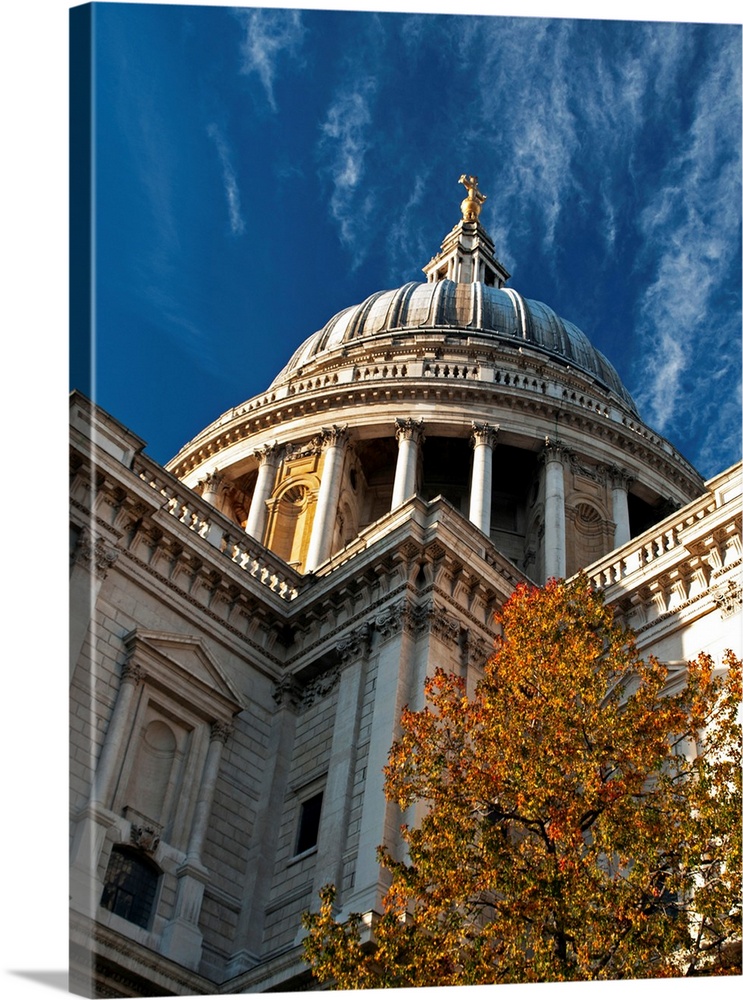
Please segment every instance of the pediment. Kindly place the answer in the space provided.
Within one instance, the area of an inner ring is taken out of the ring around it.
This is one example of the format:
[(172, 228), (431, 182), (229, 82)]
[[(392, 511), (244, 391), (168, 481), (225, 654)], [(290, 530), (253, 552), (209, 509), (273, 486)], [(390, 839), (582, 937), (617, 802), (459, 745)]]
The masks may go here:
[(204, 640), (197, 636), (136, 628), (124, 638), (130, 660), (135, 660), (153, 681), (171, 690), (175, 688), (179, 691), (184, 702), (194, 702), (205, 697), (221, 706), (220, 717), (226, 710), (230, 716), (243, 708), (242, 699)]

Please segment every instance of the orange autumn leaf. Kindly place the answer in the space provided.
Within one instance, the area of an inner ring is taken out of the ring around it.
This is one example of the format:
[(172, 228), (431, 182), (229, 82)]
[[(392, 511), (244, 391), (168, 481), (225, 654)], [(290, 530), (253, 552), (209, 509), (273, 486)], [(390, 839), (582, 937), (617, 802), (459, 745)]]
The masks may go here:
[(706, 654), (689, 664), (687, 686), (677, 694), (665, 695), (666, 669), (654, 659), (640, 660), (632, 634), (620, 626), (583, 576), (571, 582), (552, 581), (543, 588), (519, 586), (499, 615), (502, 634), (473, 697), (467, 698), (463, 679), (439, 670), (426, 682), (426, 709), (402, 713), (402, 735), (391, 749), (385, 773), (387, 797), (404, 809), (416, 802), (425, 805), (421, 820), (402, 830), (408, 856), (396, 859), (382, 846), (378, 857), (392, 878), (383, 913), (366, 922), (356, 916), (341, 925), (333, 917), (334, 889), (325, 887), (319, 913), (305, 915), (305, 955), (317, 980), (341, 988), (455, 985), (662, 977), (729, 972), (729, 955), (740, 949), (741, 796), (739, 706), (741, 690), (741, 661), (727, 653), (723, 675)]

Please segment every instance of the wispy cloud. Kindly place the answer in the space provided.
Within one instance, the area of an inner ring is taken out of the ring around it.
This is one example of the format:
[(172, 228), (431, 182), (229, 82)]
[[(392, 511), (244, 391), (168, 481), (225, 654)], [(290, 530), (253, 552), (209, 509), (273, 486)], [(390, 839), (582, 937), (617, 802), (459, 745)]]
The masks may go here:
[(374, 198), (371, 192), (362, 190), (361, 186), (365, 171), (365, 160), (371, 140), (372, 113), (370, 104), (376, 88), (373, 80), (368, 77), (354, 81), (352, 89), (345, 90), (333, 100), (321, 125), (319, 147), (322, 158), (322, 171), (330, 178), (332, 189), (330, 204), (331, 216), (338, 225), (341, 240), (345, 246), (353, 251), (355, 267), (364, 257), (364, 247), (358, 238), (359, 230), (364, 228), (374, 211)]
[(575, 185), (571, 162), (579, 142), (573, 100), (574, 70), (570, 56), (570, 22), (555, 23), (494, 18), (457, 21), (460, 31), (458, 43), (462, 58), (476, 50), (480, 54), (476, 104), (463, 112), (470, 142), (492, 146), (494, 163), (490, 172), (497, 182), (493, 187), (488, 211), (503, 228), (501, 243), (507, 245), (511, 229), (517, 244), (524, 235), (519, 229), (532, 224), (536, 209), (540, 220), (542, 249), (550, 257), (556, 245), (555, 237), (563, 207)]
[(578, 214), (592, 230), (604, 238), (606, 256), (614, 253), (618, 214), (633, 182), (634, 157), (652, 116), (651, 104), (660, 109), (671, 100), (690, 35), (671, 26), (606, 26), (577, 21), (531, 21), (495, 18), (463, 20), (457, 24), (462, 58), (476, 47), (479, 54), (478, 96), (470, 114), (472, 140), (493, 147), (494, 175), (499, 178), (488, 209), (503, 228), (502, 240), (516, 247), (532, 243), (535, 223), (540, 227), (541, 252), (552, 265), (555, 278), (560, 274), (561, 229)]
[[(422, 169), (408, 178), (407, 184), (402, 193), (395, 217), (389, 223), (387, 229), (387, 247), (388, 265), (391, 281), (410, 268), (411, 263), (420, 268), (433, 254), (434, 248), (427, 244), (419, 228), (416, 224), (421, 215), (426, 191), (426, 183), (430, 175), (430, 169)], [(418, 270), (417, 275), (422, 278)]]
[(245, 222), (242, 216), (240, 193), (234, 169), (230, 150), (219, 127), (212, 122), (207, 129), (207, 133), (214, 143), (219, 157), (228, 209), (230, 225), (230, 229), (233, 235), (242, 235), (245, 230)]
[[(711, 329), (707, 318), (715, 301), (729, 289), (740, 290), (740, 274), (731, 272), (731, 262), (739, 260), (741, 183), (740, 136), (740, 48), (737, 53), (720, 48), (713, 66), (700, 84), (683, 148), (666, 168), (662, 183), (640, 219), (644, 239), (658, 260), (655, 276), (640, 302), (639, 329), (643, 339), (642, 365), (638, 366), (636, 398), (647, 420), (663, 432), (673, 431), (681, 422), (703, 428), (708, 424), (717, 426), (718, 464), (724, 437), (729, 439), (728, 463), (740, 450), (740, 411), (733, 406), (726, 417), (733, 422), (721, 433), (720, 409), (738, 397), (740, 381), (740, 312), (732, 298), (728, 309)], [(699, 456), (687, 456), (701, 464), (715, 444), (706, 438)], [(705, 380), (689, 400), (689, 382), (699, 385), (701, 372)]]
[(238, 16), (243, 24), (245, 33), (241, 48), (241, 72), (247, 74), (255, 73), (262, 84), (269, 107), (276, 113), (278, 109), (275, 93), (275, 84), (281, 58), (298, 56), (305, 34), (301, 10), (256, 9), (239, 11)]

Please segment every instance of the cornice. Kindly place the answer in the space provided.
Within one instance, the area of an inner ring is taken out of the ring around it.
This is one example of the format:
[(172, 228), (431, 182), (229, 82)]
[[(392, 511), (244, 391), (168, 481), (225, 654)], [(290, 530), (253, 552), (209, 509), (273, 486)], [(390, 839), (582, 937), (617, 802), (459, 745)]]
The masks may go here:
[[(600, 440), (608, 440), (643, 463), (655, 468), (690, 495), (701, 490), (702, 482), (693, 468), (662, 438), (654, 433), (612, 396), (605, 396), (602, 391), (588, 391), (585, 383), (573, 382), (567, 375), (526, 378), (515, 363), (499, 380), (485, 381), (479, 378), (462, 378), (462, 373), (429, 377), (411, 374), (381, 377), (373, 381), (342, 381), (310, 388), (302, 395), (281, 393), (278, 388), (235, 409), (205, 430), (184, 448), (167, 466), (177, 477), (184, 477), (227, 448), (268, 429), (274, 436), (281, 433), (282, 426), (291, 421), (316, 418), (320, 426), (330, 413), (347, 423), (351, 429), (364, 423), (354, 418), (353, 410), (372, 407), (366, 415), (373, 424), (373, 407), (393, 403), (409, 405), (432, 398), (443, 404), (459, 405), (477, 400), (481, 406), (503, 411), (528, 410), (535, 415), (553, 419), (557, 415), (562, 424)], [(506, 418), (497, 412), (487, 415), (488, 422), (501, 422)], [(430, 428), (436, 427), (437, 415), (425, 414)], [(504, 423), (500, 431), (507, 432), (509, 427)], [(346, 369), (350, 360), (344, 359)]]
[[(96, 921), (76, 915), (79, 925), (79, 931), (87, 937), (87, 955), (93, 953), (94, 967), (99, 969), (105, 979), (118, 981), (122, 984), (136, 984), (137, 991), (142, 989), (142, 979), (146, 984), (156, 985), (161, 988), (173, 990), (182, 995), (208, 995), (219, 991), (217, 983), (187, 969), (132, 938), (128, 938)], [(112, 966), (111, 961), (119, 961), (122, 965)], [(97, 965), (103, 959), (106, 965)]]
[[(179, 601), (184, 602), (197, 609), (204, 616), (215, 622), (224, 630), (237, 637), (244, 643), (248, 644), (250, 663), (275, 681), (275, 675), (265, 670), (262, 664), (258, 662), (257, 652), (260, 658), (267, 660), (281, 670), (284, 666), (284, 659), (277, 656), (263, 646), (250, 641), (250, 636), (181, 587), (158, 571), (130, 550), (123, 550), (122, 554), (127, 562), (137, 567), (147, 576), (156, 581), (158, 585), (172, 592), (178, 596)], [(257, 619), (266, 617), (270, 620), (273, 616), (265, 615), (265, 609), (259, 616), (252, 610), (247, 608), (240, 611), (252, 626), (257, 626)], [(241, 588), (242, 592), (239, 596), (246, 601), (251, 596), (257, 605), (256, 596), (245, 588)]]
[[(334, 655), (336, 662), (321, 672), (306, 679), (301, 676), (309, 664), (297, 665), (274, 685), (273, 698), (278, 706), (286, 706), (298, 713), (306, 711), (319, 699), (324, 699), (334, 691), (344, 670), (353, 664), (368, 658), (379, 644), (383, 645), (403, 633), (415, 638), (427, 633), (449, 646), (456, 646), (467, 662), (479, 667), (491, 652), (495, 632), (489, 630), (460, 607), (451, 608), (452, 600), (441, 593), (442, 603), (436, 601), (431, 587), (422, 595), (412, 595), (407, 587), (402, 592), (388, 597), (352, 621), (328, 633), (324, 629), (315, 647), (302, 642), (302, 658), (305, 662), (309, 651), (322, 648), (324, 657)], [(475, 630), (467, 626), (465, 620), (476, 626)]]

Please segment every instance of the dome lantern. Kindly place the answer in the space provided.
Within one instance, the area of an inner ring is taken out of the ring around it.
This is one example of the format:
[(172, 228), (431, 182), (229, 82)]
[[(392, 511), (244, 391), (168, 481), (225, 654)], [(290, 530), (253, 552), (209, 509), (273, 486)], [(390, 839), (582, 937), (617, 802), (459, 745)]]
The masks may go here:
[(467, 196), (461, 203), (462, 218), (441, 243), (441, 251), (423, 269), (429, 283), (447, 279), (459, 283), (471, 284), (479, 281), (487, 286), (501, 288), (511, 276), (504, 266), (496, 259), (493, 241), (479, 220), (480, 211), (487, 197), (479, 189), (477, 176), (462, 174), (459, 179), (467, 191)]

